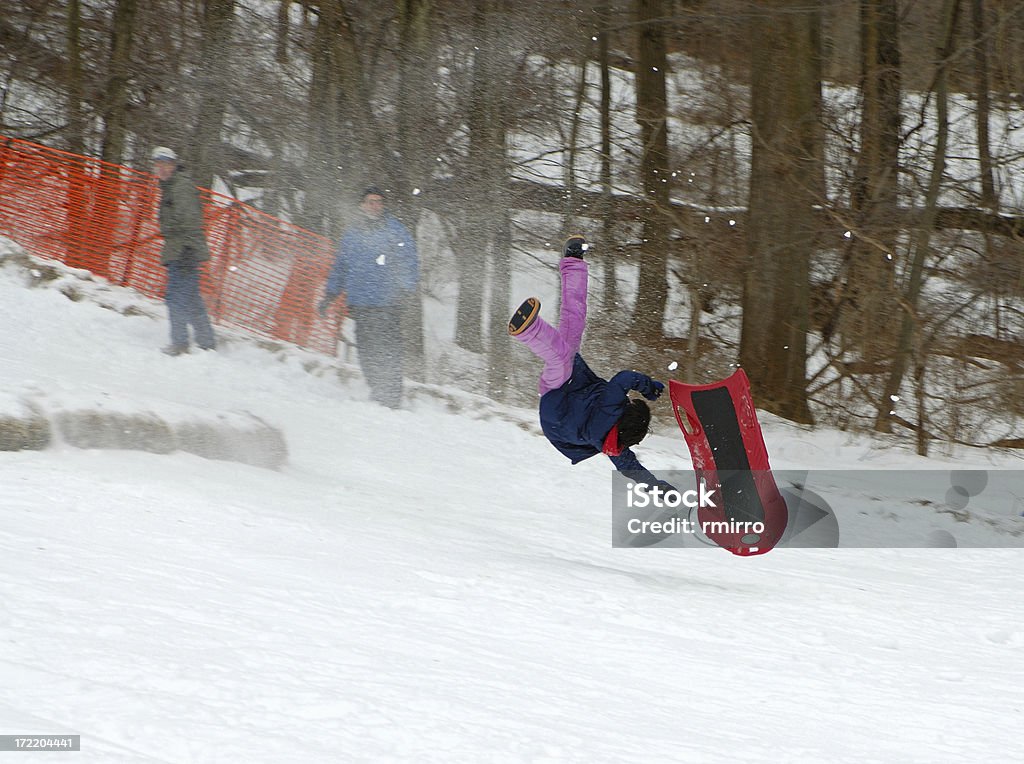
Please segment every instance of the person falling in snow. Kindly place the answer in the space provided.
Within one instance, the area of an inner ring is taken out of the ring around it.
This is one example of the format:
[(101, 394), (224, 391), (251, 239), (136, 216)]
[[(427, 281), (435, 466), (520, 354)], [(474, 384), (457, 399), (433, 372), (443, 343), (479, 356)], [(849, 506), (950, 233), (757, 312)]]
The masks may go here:
[(508, 333), (525, 345), (545, 363), (538, 385), (540, 395), (539, 414), (543, 433), (555, 448), (575, 464), (600, 453), (607, 455), (618, 470), (637, 482), (666, 491), (675, 490), (668, 482), (659, 480), (642, 465), (632, 450), (648, 433), (651, 417), (650, 408), (643, 399), (629, 397), (629, 391), (635, 391), (650, 401), (658, 400), (665, 385), (637, 371), (622, 370), (606, 382), (592, 371), (579, 353), (587, 316), (588, 264), (583, 256), (588, 246), (583, 236), (574, 235), (566, 241), (559, 267), (561, 282), (561, 306), (557, 330), (540, 317), (540, 300), (533, 296), (523, 302), (509, 321)]

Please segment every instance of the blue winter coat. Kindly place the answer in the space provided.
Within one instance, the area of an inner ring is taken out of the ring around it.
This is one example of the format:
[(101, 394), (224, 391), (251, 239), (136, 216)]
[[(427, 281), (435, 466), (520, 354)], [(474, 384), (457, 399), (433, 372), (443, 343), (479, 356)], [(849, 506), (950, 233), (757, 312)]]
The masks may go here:
[(418, 256), (414, 239), (408, 229), (393, 216), (386, 214), (376, 219), (368, 218), (348, 229), (340, 241), (334, 264), (325, 288), (326, 297), (333, 298), (344, 291), (347, 304), (356, 307), (381, 307), (398, 304), (403, 293), (415, 290), (419, 277)]
[[(604, 439), (623, 413), (628, 403), (628, 391), (650, 389), (653, 382), (647, 375), (634, 371), (620, 371), (608, 382), (595, 374), (580, 355), (576, 353), (572, 374), (562, 386), (544, 394), (540, 401), (540, 419), (542, 430), (551, 443), (574, 464), (602, 452)], [(661, 482), (643, 467), (631, 449), (625, 449), (618, 457), (609, 457), (619, 471), (630, 473), (632, 479), (653, 485)]]

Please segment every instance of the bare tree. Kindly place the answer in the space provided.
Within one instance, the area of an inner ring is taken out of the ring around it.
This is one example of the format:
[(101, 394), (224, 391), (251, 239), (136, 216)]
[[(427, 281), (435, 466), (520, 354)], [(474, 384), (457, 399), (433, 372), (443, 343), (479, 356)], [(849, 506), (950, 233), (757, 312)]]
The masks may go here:
[(991, 150), (990, 133), (990, 121), (991, 113), (988, 44), (988, 33), (983, 0), (970, 0), (970, 15), (974, 57), (975, 92), (977, 103), (976, 115), (978, 154), (980, 168), (981, 202), (984, 208), (995, 211), (998, 205), (994, 177), (994, 168)]
[(81, 154), (85, 152), (85, 120), (83, 105), (85, 99), (82, 66), (81, 28), (82, 24), (80, 0), (69, 0), (66, 11), (67, 48), (68, 52), (67, 77), (67, 104), (68, 124), (66, 144), (70, 151)]
[(235, 13), (235, 0), (204, 0), (202, 19), (202, 38), (199, 55), (199, 105), (190, 151), (193, 168), (193, 178), (198, 186), (209, 187), (218, 168), (221, 146), (221, 133), (227, 108), (227, 101), (231, 83), (231, 54), (233, 47), (231, 43)]
[[(399, 50), (399, 75), (397, 99), (398, 115), (397, 143), (401, 159), (395, 183), (402, 213), (413, 223), (419, 212), (419, 205), (413, 203), (418, 196), (413, 190), (425, 188), (433, 171), (431, 136), (436, 129), (436, 70), (432, 26), (432, 0), (398, 0)], [(404, 322), (404, 335), (410, 358), (409, 366), (416, 369), (422, 368), (424, 353), (422, 309), (419, 291), (411, 301)]]
[(862, 360), (868, 364), (878, 363), (891, 357), (894, 334), (890, 317), (894, 309), (893, 253), (898, 233), (894, 217), (898, 197), (901, 106), (901, 86), (898, 0), (860, 0), (861, 74), (859, 84), (861, 108), (855, 175), (850, 194), (852, 237), (846, 253), (847, 275), (842, 300), (842, 327), (846, 346), (858, 349)]
[(602, 203), (600, 208), (601, 236), (604, 269), (602, 309), (609, 313), (614, 307), (618, 298), (616, 267), (616, 248), (614, 244), (614, 232), (616, 215), (612, 184), (611, 81), (611, 66), (608, 29), (611, 22), (611, 10), (608, 4), (602, 3), (596, 10), (599, 28), (597, 32), (597, 52), (600, 75), (599, 117), (600, 121), (600, 162), (599, 179), (602, 197)]
[(919, 298), (924, 278), (925, 261), (931, 252), (931, 237), (936, 221), (938, 200), (944, 178), (949, 131), (949, 70), (953, 51), (957, 16), (959, 11), (959, 0), (944, 0), (939, 22), (941, 30), (939, 47), (937, 51), (937, 69), (933, 91), (936, 107), (936, 141), (931, 173), (924, 202), (923, 218), (914, 234), (907, 283), (902, 302), (903, 311), (895, 356), (881, 397), (878, 402), (875, 429), (881, 432), (890, 432), (892, 425), (892, 402), (898, 394), (914, 354), (914, 335), (921, 322), (918, 313)]
[(136, 12), (136, 0), (117, 0), (113, 13), (107, 83), (102, 109), (104, 127), (102, 140), (101, 157), (105, 162), (122, 163), (127, 130), (129, 83), (132, 66), (131, 53), (134, 34), (134, 23)]
[(749, 261), (744, 287), (740, 360), (752, 381), (756, 399), (769, 410), (794, 421), (812, 422), (806, 394), (806, 375), (810, 253), (816, 249), (818, 225), (814, 209), (824, 201), (823, 140), (821, 127), (820, 14), (816, 4), (798, 0), (773, 3), (752, 25), (752, 161), (749, 203), (748, 245)]
[(353, 166), (353, 136), (345, 128), (345, 88), (341, 61), (336, 41), (341, 33), (341, 4), (335, 0), (324, 0), (316, 10), (310, 55), (311, 69), (307, 118), (309, 130), (306, 140), (307, 147), (304, 190), (305, 199), (300, 220), (307, 227), (330, 234), (333, 208), (332, 196), (340, 187), (353, 189), (357, 182)]
[(462, 185), (468, 189), (462, 225), (455, 224), (458, 233), (452, 243), (456, 256), (459, 290), (456, 316), (455, 341), (461, 347), (472, 352), (483, 353), (484, 347), (482, 332), (484, 309), (481, 268), (494, 242), (492, 194), (494, 177), (488, 175), (488, 170), (493, 169), (492, 162), (497, 130), (502, 128), (492, 122), (494, 100), (490, 89), (493, 82), (491, 74), (494, 61), (490, 44), (492, 31), (488, 20), (497, 0), (475, 0), (473, 11), (474, 48), (471, 66), (470, 99), (468, 110), (469, 144)]
[(668, 64), (664, 20), (665, 10), (663, 0), (635, 0), (638, 35), (638, 57), (635, 75), (637, 108), (636, 115), (642, 144), (641, 163), (641, 183), (646, 207), (643, 224), (638, 292), (631, 323), (634, 335), (640, 342), (660, 339), (663, 335), (664, 314), (668, 296), (667, 265), (669, 232), (670, 182), (667, 119), (667, 99), (665, 79)]

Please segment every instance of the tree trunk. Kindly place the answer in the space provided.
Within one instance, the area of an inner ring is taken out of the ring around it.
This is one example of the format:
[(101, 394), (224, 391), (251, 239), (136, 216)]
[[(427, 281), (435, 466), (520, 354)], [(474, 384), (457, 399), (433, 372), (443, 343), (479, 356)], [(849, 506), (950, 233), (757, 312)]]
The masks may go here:
[(977, 103), (976, 117), (978, 150), (980, 167), (981, 203), (986, 209), (995, 211), (998, 206), (990, 144), (990, 122), (991, 106), (989, 94), (990, 84), (988, 57), (988, 43), (983, 0), (971, 0), (971, 15), (974, 56), (975, 87)]
[(128, 84), (131, 71), (131, 55), (137, 0), (118, 0), (114, 10), (107, 83), (103, 109), (104, 130), (101, 153), (103, 161), (118, 164), (123, 162), (127, 127)]
[(482, 335), (484, 308), (483, 295), (484, 267), (494, 242), (495, 226), (493, 196), (495, 184), (499, 179), (494, 173), (493, 155), (496, 131), (503, 129), (493, 118), (494, 89), (497, 85), (494, 42), (490, 34), (497, 0), (476, 0), (473, 16), (475, 47), (471, 72), (471, 95), (468, 114), (469, 144), (463, 185), (468, 191), (462, 225), (458, 227), (460, 243), (456, 250), (459, 283), (455, 338), (459, 346), (472, 352), (484, 352)]
[(611, 314), (618, 301), (616, 265), (616, 247), (614, 243), (615, 209), (612, 186), (611, 157), (612, 148), (611, 129), (611, 72), (609, 46), (610, 7), (602, 4), (597, 11), (600, 27), (598, 31), (598, 57), (600, 69), (600, 168), (599, 175), (602, 200), (600, 207), (601, 239), (599, 250), (602, 254), (604, 273), (601, 307), (606, 318)]
[(310, 55), (311, 69), (308, 98), (307, 117), (309, 127), (308, 148), (303, 176), (305, 183), (304, 201), (299, 219), (300, 225), (329, 236), (333, 233), (328, 222), (328, 194), (331, 187), (337, 187), (336, 170), (340, 163), (337, 157), (339, 124), (337, 71), (332, 60), (330, 42), (331, 32), (328, 15), (324, 13), (318, 16), (313, 32)]
[(288, 63), (288, 43), (290, 24), (290, 11), (293, 0), (279, 0), (278, 8), (277, 21), (275, 27), (275, 59), (276, 63), (283, 66)]
[(636, 13), (638, 25), (638, 59), (635, 78), (637, 107), (636, 119), (640, 127), (642, 144), (641, 167), (641, 182), (645, 202), (638, 293), (632, 318), (632, 333), (641, 344), (655, 342), (663, 337), (663, 322), (668, 293), (667, 268), (670, 210), (670, 177), (668, 152), (666, 87), (667, 51), (664, 30), (664, 0), (636, 0)]
[(484, 305), (483, 300), (483, 287), (485, 280), (486, 255), (492, 243), (489, 238), (487, 231), (476, 231), (474, 236), (473, 232), (462, 226), (449, 225), (448, 229), (452, 248), (456, 259), (456, 274), (458, 286), (454, 340), (459, 347), (474, 353), (483, 352), (482, 327)]
[(506, 335), (505, 329), (508, 320), (511, 295), (512, 223), (509, 207), (499, 205), (495, 210), (495, 219), (492, 224), (495, 230), (491, 255), (491, 281), (489, 299), (489, 332), (490, 342), (488, 364), (488, 394), (496, 400), (507, 400), (510, 396), (511, 371), (509, 345), (510, 340)]
[(344, 125), (343, 106), (345, 101), (342, 66), (337, 51), (336, 41), (341, 33), (341, 10), (336, 0), (321, 3), (312, 37), (311, 66), (308, 105), (308, 148), (304, 174), (304, 204), (299, 220), (301, 226), (335, 237), (339, 232), (334, 224), (335, 205), (339, 197), (355, 202), (360, 178), (354, 166), (354, 153), (358, 148)]
[(383, 186), (389, 186), (402, 176), (392, 148), (384, 145), (384, 132), (377, 123), (374, 113), (370, 86), (360, 51), (371, 47), (371, 42), (356, 36), (354, 24), (342, 0), (335, 0), (337, 24), (334, 40), (334, 56), (340, 71), (340, 81), (343, 87), (343, 118), (354, 128), (345, 139), (349, 142), (354, 142), (357, 148), (353, 155), (356, 164), (355, 171), (365, 180)]
[(66, 36), (68, 48), (67, 83), (67, 137), (66, 144), (69, 151), (78, 154), (85, 154), (85, 119), (83, 111), (84, 91), (81, 54), (81, 10), (79, 0), (69, 0), (67, 8), (66, 27)]
[[(974, 48), (974, 67), (976, 102), (976, 125), (981, 193), (981, 206), (991, 212), (998, 213), (999, 202), (995, 182), (994, 164), (991, 152), (990, 129), (991, 103), (990, 95), (991, 81), (989, 69), (989, 45), (984, 0), (971, 0), (970, 5), (973, 44)], [(992, 297), (995, 329), (996, 336), (1002, 335), (1002, 296), (995, 293)], [(993, 236), (987, 232), (984, 236), (984, 247), (983, 258), (989, 263), (993, 255)]]
[(227, 106), (227, 96), (231, 86), (230, 65), (231, 40), (235, 11), (235, 0), (206, 0), (203, 9), (199, 83), (200, 91), (199, 109), (191, 147), (187, 154), (191, 161), (192, 176), (197, 186), (211, 187), (215, 173), (220, 169), (221, 133)]
[[(432, 0), (399, 0), (400, 50), (397, 114), (398, 126), (398, 147), (402, 161), (398, 167), (399, 174), (395, 180), (399, 212), (412, 227), (419, 216), (420, 206), (414, 188), (425, 188), (433, 171), (432, 158), (436, 155), (429, 137), (435, 129), (434, 60), (432, 40)], [(404, 327), (406, 347), (411, 360), (410, 368), (424, 368), (424, 343), (421, 293), (418, 289), (408, 311)]]
[[(69, 267), (91, 269), (94, 265), (89, 255), (96, 230), (95, 207), (91, 204), (92, 196), (88, 191), (89, 178), (86, 171), (87, 162), (83, 160), (68, 166), (66, 235), (65, 239), (68, 243), (64, 261)], [(84, 91), (81, 49), (81, 8), (78, 0), (69, 0), (66, 19), (66, 37), (68, 48), (67, 79), (67, 120), (66, 143), (68, 150), (76, 154), (86, 154), (85, 119), (83, 108)]]
[(413, 199), (412, 189), (426, 187), (433, 172), (435, 152), (430, 137), (436, 129), (435, 85), (436, 61), (432, 43), (432, 0), (399, 0), (399, 72), (397, 106), (397, 123), (398, 145), (401, 161), (396, 181), (402, 197), (407, 200)]
[(809, 257), (818, 244), (818, 226), (814, 206), (824, 203), (823, 140), (820, 119), (821, 100), (820, 12), (809, 12), (805, 0), (788, 0), (770, 5), (779, 12), (768, 12), (754, 23), (752, 47), (752, 159), (747, 247), (749, 261), (744, 286), (740, 361), (749, 376), (757, 403), (776, 414), (800, 422), (812, 422), (806, 394), (806, 337), (809, 321)]
[(579, 62), (580, 71), (573, 97), (573, 108), (567, 145), (567, 152), (562, 152), (567, 158), (563, 167), (565, 188), (566, 190), (563, 232), (570, 235), (578, 231), (579, 227), (578, 221), (580, 208), (578, 194), (576, 169), (579, 155), (579, 139), (583, 106), (586, 98), (586, 90), (589, 55), (584, 55)]
[(924, 262), (930, 251), (930, 239), (937, 214), (937, 204), (942, 185), (948, 141), (948, 73), (960, 0), (944, 0), (940, 23), (942, 27), (941, 46), (938, 52), (938, 68), (933, 91), (936, 103), (936, 146), (932, 169), (926, 194), (924, 214), (914, 238), (912, 256), (906, 290), (902, 304), (903, 311), (895, 357), (876, 414), (875, 429), (880, 432), (891, 432), (894, 401), (897, 397), (914, 352), (913, 341), (915, 329), (919, 326), (918, 303), (923, 281)]
[(901, 83), (899, 37), (899, 0), (860, 0), (861, 53), (861, 109), (860, 144), (853, 187), (851, 191), (851, 206), (854, 216), (853, 236), (847, 252), (847, 277), (843, 297), (841, 324), (846, 346), (859, 349), (862, 360), (872, 364), (891, 358), (894, 341), (893, 325), (890, 319), (896, 304), (892, 255), (898, 233), (893, 214), (897, 204), (899, 168)]

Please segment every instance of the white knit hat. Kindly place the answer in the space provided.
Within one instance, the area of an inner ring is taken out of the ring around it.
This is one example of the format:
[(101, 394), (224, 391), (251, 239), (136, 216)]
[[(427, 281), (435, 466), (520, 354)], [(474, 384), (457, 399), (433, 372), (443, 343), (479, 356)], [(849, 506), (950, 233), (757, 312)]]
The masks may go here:
[(162, 146), (157, 146), (151, 153), (151, 161), (167, 161), (172, 162), (177, 161), (177, 154), (170, 148)]

